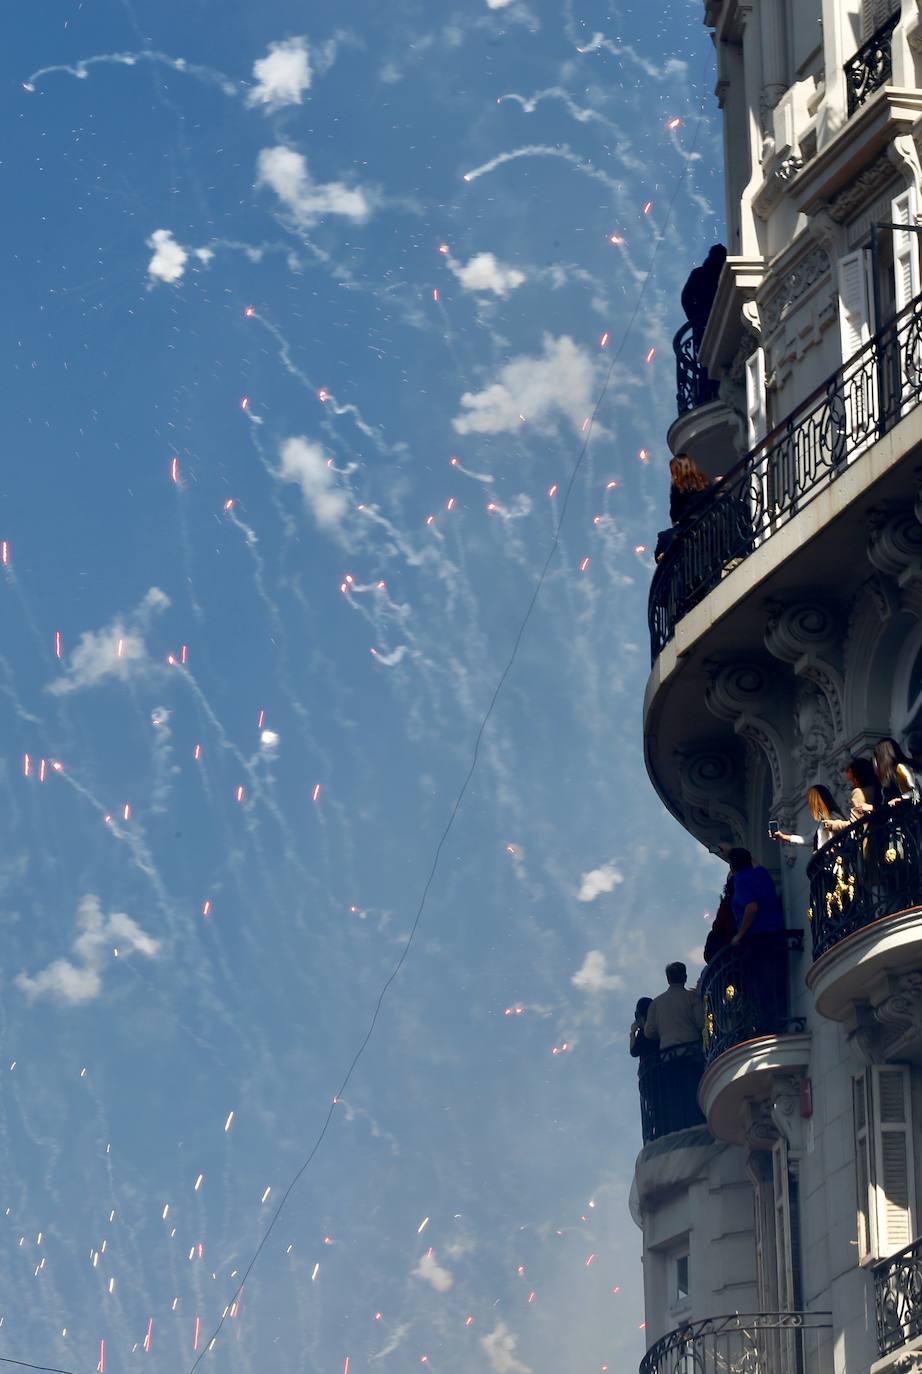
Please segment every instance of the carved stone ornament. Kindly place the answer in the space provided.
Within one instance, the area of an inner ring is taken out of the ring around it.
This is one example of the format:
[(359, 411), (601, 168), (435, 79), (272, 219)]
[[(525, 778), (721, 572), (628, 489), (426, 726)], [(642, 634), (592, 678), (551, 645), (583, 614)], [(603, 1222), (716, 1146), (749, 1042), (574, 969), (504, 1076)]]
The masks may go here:
[(922, 526), (912, 511), (903, 511), (880, 521), (871, 533), (867, 548), (868, 559), (879, 571), (896, 579), (900, 588), (922, 580)]
[(771, 335), (790, 308), (813, 286), (830, 271), (830, 260), (825, 248), (819, 244), (814, 244), (804, 256), (774, 284), (771, 291), (760, 306), (760, 315), (764, 334)]
[(829, 201), (828, 211), (833, 220), (840, 224), (844, 224), (855, 216), (865, 204), (877, 194), (889, 182), (894, 179), (894, 166), (886, 151), (849, 182), (845, 188)]
[(710, 837), (715, 847), (730, 834), (734, 843), (743, 844), (747, 824), (738, 804), (740, 785), (739, 772), (731, 753), (717, 745), (677, 755), (679, 784), (683, 799), (688, 806), (697, 832)]
[(832, 729), (829, 747), (841, 739), (844, 729), (844, 685), (838, 664), (840, 631), (837, 621), (827, 608), (819, 604), (803, 602), (784, 607), (778, 604), (772, 606), (764, 635), (765, 646), (776, 658), (793, 665), (795, 672), (818, 688), (825, 699)]
[(759, 664), (740, 662), (721, 666), (709, 664), (709, 683), (705, 690), (705, 702), (709, 710), (718, 718), (732, 723), (734, 732), (763, 754), (770, 770), (773, 802), (780, 798), (783, 791), (783, 772), (781, 760), (784, 752), (782, 742), (777, 731), (767, 718), (777, 705), (778, 692), (768, 673)]
[(773, 139), (766, 139), (763, 145), (762, 165), (765, 169), (765, 181), (753, 201), (753, 209), (761, 219), (768, 220), (776, 206), (787, 185), (804, 165), (804, 159), (796, 150), (787, 145), (776, 152)]
[(780, 1136), (769, 1103), (763, 1100), (759, 1101), (747, 1100), (743, 1107), (743, 1136), (751, 1152), (768, 1151)]
[(794, 720), (797, 742), (791, 752), (799, 768), (801, 787), (804, 791), (814, 784), (819, 775), (831, 772), (837, 732), (828, 701), (823, 693), (812, 683), (803, 682), (796, 695)]
[(785, 1138), (791, 1153), (800, 1155), (803, 1144), (803, 1118), (800, 1111), (800, 1097), (801, 1079), (793, 1074), (781, 1074), (773, 1076), (771, 1091), (771, 1116), (779, 1134)]
[[(899, 1028), (899, 1044), (922, 1038), (922, 970), (913, 970), (897, 978), (895, 989), (873, 1008), (876, 1021), (884, 1025), (893, 1025)], [(894, 1043), (887, 1047), (893, 1052)]]

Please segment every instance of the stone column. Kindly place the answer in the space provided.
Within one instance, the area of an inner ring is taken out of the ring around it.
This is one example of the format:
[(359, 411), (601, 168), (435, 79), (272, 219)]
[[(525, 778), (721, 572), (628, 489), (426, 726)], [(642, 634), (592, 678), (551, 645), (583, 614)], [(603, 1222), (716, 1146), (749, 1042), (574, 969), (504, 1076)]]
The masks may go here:
[(783, 0), (762, 0), (759, 11), (762, 71), (761, 110), (765, 134), (771, 134), (770, 113), (788, 88), (787, 73), (787, 58)]

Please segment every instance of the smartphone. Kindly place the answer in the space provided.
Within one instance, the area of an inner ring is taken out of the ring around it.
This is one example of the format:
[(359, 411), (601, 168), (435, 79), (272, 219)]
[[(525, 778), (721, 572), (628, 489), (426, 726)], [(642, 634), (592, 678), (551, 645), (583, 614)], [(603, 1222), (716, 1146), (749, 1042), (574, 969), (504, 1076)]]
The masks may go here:
[(768, 823), (768, 833), (771, 838), (776, 835), (780, 829), (780, 822), (771, 819)]

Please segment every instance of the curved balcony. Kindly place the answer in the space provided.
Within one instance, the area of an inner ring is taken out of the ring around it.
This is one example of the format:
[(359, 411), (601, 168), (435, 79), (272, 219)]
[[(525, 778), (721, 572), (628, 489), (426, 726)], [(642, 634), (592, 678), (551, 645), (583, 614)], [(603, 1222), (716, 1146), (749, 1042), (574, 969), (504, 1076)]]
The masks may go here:
[(656, 1054), (649, 1055), (640, 1061), (638, 1079), (641, 1107), (642, 1134), (645, 1145), (670, 1134), (704, 1124), (704, 1118), (698, 1105), (697, 1092), (704, 1064), (700, 1045), (693, 1043), (675, 1046)]
[(673, 339), (673, 349), (676, 360), (676, 400), (677, 414), (681, 416), (692, 410), (716, 400), (719, 384), (710, 380), (707, 373), (698, 360), (691, 323), (687, 323), (678, 330)]
[(863, 105), (873, 93), (890, 82), (892, 78), (892, 44), (893, 34), (900, 20), (900, 14), (898, 10), (887, 18), (844, 66), (847, 97), (847, 112), (850, 116)]
[(873, 1268), (879, 1354), (883, 1359), (922, 1336), (922, 1240), (916, 1240)]
[(752, 1374), (797, 1374), (797, 1370), (813, 1374), (832, 1374), (832, 1322), (830, 1313), (787, 1312), (777, 1313), (735, 1314), (688, 1323), (669, 1333), (650, 1347), (640, 1364), (639, 1374)]
[[(850, 470), (852, 464), (922, 401), (922, 297), (917, 298), (801, 404), (715, 486), (711, 499), (701, 507), (674, 541), (654, 574), (649, 595), (648, 620), (653, 660), (674, 636), (677, 623), (726, 577), (785, 530), (792, 520)], [(739, 581), (740, 595), (752, 587), (752, 575)], [(768, 566), (759, 570), (763, 577), (774, 570)]]
[(873, 1001), (884, 977), (916, 969), (922, 961), (922, 807), (905, 802), (880, 808), (866, 820), (857, 822), (820, 849), (807, 867), (810, 884), (810, 920), (814, 962), (806, 978), (820, 1012), (833, 1019), (846, 1019), (858, 1003)]
[(706, 1068), (699, 1089), (699, 1101), (712, 1135), (734, 1144), (744, 1139), (748, 1106), (768, 1099), (775, 1076), (802, 1072), (809, 1058), (809, 1040), (803, 1019), (789, 1015), (789, 955), (803, 949), (803, 932), (793, 930), (749, 938), (740, 945), (724, 948), (708, 966), (701, 980), (705, 1022), (703, 1039)]

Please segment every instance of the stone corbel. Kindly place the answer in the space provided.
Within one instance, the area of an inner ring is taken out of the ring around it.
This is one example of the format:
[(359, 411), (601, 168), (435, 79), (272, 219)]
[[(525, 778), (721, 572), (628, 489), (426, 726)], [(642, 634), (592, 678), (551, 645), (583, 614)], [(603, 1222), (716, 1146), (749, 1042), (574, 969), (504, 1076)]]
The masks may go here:
[(885, 1043), (885, 1054), (887, 1058), (901, 1058), (910, 1047), (917, 1047), (922, 1040), (922, 970), (913, 970), (902, 975), (888, 978), (884, 993), (874, 1006), (874, 1017), (881, 1026), (893, 1028), (888, 1035), (885, 1030), (882, 1039)]
[(864, 1069), (873, 1064), (880, 1063), (883, 1058), (881, 1043), (882, 1039), (880, 1023), (876, 1021), (871, 1007), (864, 1002), (853, 1009), (851, 1025), (846, 1033), (846, 1040), (856, 1068)]
[(911, 133), (899, 134), (886, 146), (886, 153), (890, 161), (904, 177), (909, 185), (915, 186), (917, 190), (922, 186), (922, 165), (920, 161), (919, 150)]
[(922, 527), (913, 510), (905, 510), (887, 516), (880, 512), (874, 520), (867, 547), (867, 555), (872, 565), (887, 576), (894, 578), (903, 595), (904, 608), (909, 609), (922, 609), (922, 560)]
[(761, 666), (753, 663), (732, 663), (725, 666), (709, 665), (709, 683), (705, 690), (705, 703), (713, 715), (732, 724), (735, 733), (762, 752), (769, 766), (772, 782), (772, 802), (778, 802), (784, 791), (784, 777), (782, 759), (786, 754), (779, 734), (766, 718), (766, 714), (777, 704), (777, 689)]
[(914, 24), (906, 28), (906, 38), (910, 49), (918, 55), (922, 55), (922, 0), (916, 0), (917, 8), (918, 13)]
[(751, 1153), (750, 1158), (752, 1171), (758, 1171), (760, 1167), (756, 1157), (762, 1152), (769, 1151), (780, 1136), (770, 1104), (765, 1101), (747, 1100), (743, 1107), (743, 1135)]
[(776, 1075), (772, 1078), (770, 1104), (770, 1115), (779, 1135), (787, 1141), (790, 1156), (795, 1160), (799, 1158), (803, 1152), (804, 1140), (804, 1122), (800, 1110), (800, 1091), (802, 1079), (793, 1075)]
[(823, 696), (829, 709), (833, 730), (833, 744), (841, 740), (844, 729), (844, 684), (841, 672), (833, 660), (838, 657), (839, 630), (833, 615), (824, 607), (816, 603), (797, 603), (784, 607), (776, 603), (771, 608), (764, 635), (765, 646), (774, 657), (791, 665), (796, 675), (814, 684)]
[(745, 844), (746, 819), (736, 804), (739, 784), (738, 772), (733, 756), (719, 745), (677, 755), (679, 782), (683, 800), (688, 804), (699, 832), (705, 832), (712, 840), (714, 849), (730, 835), (735, 844)]

